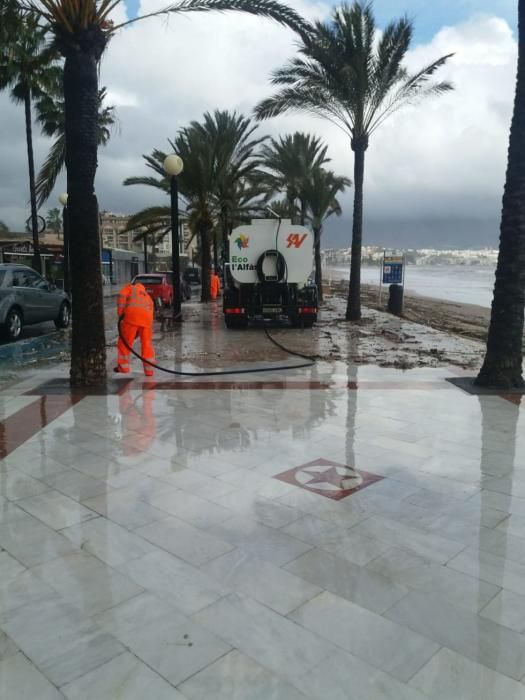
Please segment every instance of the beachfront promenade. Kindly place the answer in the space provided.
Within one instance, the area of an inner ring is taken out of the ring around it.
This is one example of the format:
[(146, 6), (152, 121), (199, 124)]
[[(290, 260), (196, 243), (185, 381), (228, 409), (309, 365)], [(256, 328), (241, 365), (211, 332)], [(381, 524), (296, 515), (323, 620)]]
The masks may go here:
[(312, 369), (193, 380), (160, 375), (147, 382), (139, 375), (110, 383), (107, 394), (91, 395), (69, 392), (66, 365), (27, 371), (2, 385), (0, 403), (0, 698), (131, 700), (230, 700), (396, 700), (525, 698), (525, 596), (525, 415), (517, 396), (471, 396), (445, 380), (463, 373), (452, 367), (400, 370), (322, 362)]

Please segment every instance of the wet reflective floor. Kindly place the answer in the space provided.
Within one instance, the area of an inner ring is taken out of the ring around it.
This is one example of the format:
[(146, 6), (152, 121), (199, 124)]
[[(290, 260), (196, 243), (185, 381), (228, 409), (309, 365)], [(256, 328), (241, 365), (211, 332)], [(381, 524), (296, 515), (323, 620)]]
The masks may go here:
[(408, 371), (321, 363), (310, 370), (219, 379), (172, 380), (168, 377), (112, 383), (106, 395), (72, 395), (56, 373), (38, 373), (0, 391), (0, 695), (10, 699), (185, 700), (404, 700), (525, 699), (525, 469), (525, 413), (518, 397), (471, 396), (445, 380), (458, 371), (430, 368)]

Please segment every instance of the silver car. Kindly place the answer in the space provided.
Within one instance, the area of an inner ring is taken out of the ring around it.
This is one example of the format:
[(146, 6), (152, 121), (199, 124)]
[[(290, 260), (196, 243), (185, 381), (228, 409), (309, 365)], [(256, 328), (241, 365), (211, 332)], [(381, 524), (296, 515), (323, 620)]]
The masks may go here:
[(32, 269), (26, 266), (14, 264), (0, 264), (0, 329), (5, 339), (13, 341), (19, 339), (23, 325), (29, 325), (49, 321), (53, 321), (59, 330), (69, 326), (71, 314), (71, 306), (69, 298), (65, 292), (57, 288)]

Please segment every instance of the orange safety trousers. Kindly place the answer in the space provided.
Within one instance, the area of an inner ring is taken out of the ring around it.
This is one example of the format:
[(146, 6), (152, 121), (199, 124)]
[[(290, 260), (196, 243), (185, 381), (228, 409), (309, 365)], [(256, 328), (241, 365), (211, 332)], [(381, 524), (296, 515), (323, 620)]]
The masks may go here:
[[(125, 341), (129, 347), (133, 347), (134, 340), (139, 336), (141, 343), (141, 355), (145, 360), (154, 361), (155, 356), (152, 339), (152, 326), (139, 326), (130, 323), (123, 319), (120, 324), (120, 333), (117, 345), (118, 357), (118, 368), (120, 373), (129, 373), (130, 369), (130, 352), (126, 346)], [(153, 376), (155, 370), (149, 365), (143, 362), (144, 372), (145, 376)]]
[(216, 300), (220, 290), (220, 281), (218, 275), (212, 274), (210, 277), (210, 296), (212, 300)]

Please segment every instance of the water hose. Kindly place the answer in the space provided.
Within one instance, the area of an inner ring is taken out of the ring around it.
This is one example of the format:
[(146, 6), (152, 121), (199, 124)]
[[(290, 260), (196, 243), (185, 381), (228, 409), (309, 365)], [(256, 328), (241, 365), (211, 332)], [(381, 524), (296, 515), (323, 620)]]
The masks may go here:
[(267, 338), (277, 347), (288, 354), (306, 360), (306, 362), (293, 365), (265, 367), (257, 367), (250, 369), (237, 369), (203, 372), (188, 372), (166, 368), (161, 366), (150, 360), (144, 358), (128, 344), (127, 340), (123, 336), (121, 332), (121, 323), (123, 319), (121, 317), (118, 322), (118, 330), (120, 339), (129, 352), (145, 364), (153, 368), (166, 373), (181, 376), (199, 377), (233, 375), (269, 372), (292, 370), (308, 368), (314, 366), (317, 359), (313, 356), (307, 355), (290, 350), (280, 343), (270, 335), (268, 329), (264, 329)]

